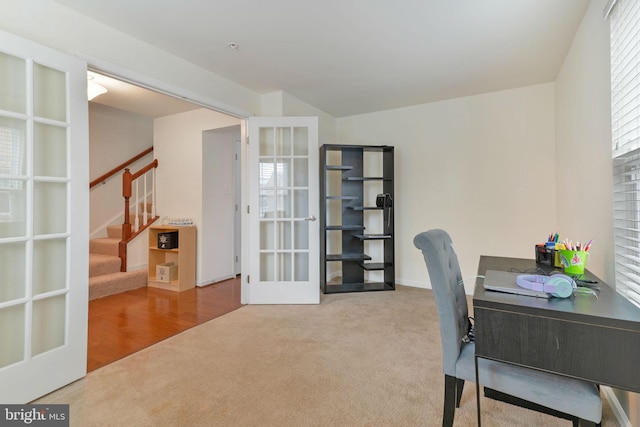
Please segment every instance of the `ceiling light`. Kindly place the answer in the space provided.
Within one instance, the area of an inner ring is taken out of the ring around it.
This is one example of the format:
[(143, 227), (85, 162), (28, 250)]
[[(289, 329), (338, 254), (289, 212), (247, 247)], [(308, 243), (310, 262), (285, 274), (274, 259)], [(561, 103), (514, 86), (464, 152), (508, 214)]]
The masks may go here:
[(92, 80), (93, 76), (90, 75), (86, 78), (88, 78), (87, 83), (87, 94), (88, 100), (91, 100), (98, 96), (103, 94), (107, 92), (108, 91), (105, 87), (98, 84)]

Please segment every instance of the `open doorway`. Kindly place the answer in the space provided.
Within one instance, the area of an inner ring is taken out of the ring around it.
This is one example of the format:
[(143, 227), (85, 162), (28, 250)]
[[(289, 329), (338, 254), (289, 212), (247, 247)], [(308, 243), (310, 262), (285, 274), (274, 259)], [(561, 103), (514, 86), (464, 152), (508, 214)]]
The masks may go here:
[[(241, 269), (240, 202), (241, 187), (240, 182), (240, 155), (241, 133), (240, 124), (222, 128), (207, 130), (203, 132), (202, 162), (203, 166), (203, 211), (207, 213), (203, 215), (201, 228), (203, 236), (210, 235), (214, 238), (207, 238), (202, 243), (202, 250), (209, 262), (203, 264), (202, 276), (211, 278), (216, 281), (234, 277), (240, 274)], [(233, 247), (233, 251), (228, 250)]]
[[(230, 132), (230, 123), (235, 123), (232, 147), (224, 146), (224, 151), (231, 151), (233, 158), (240, 144), (240, 130), (239, 119), (209, 110), (199, 105), (99, 74), (94, 72), (93, 81), (105, 87), (108, 91), (89, 102), (90, 163), (92, 179), (160, 141), (160, 147), (140, 162), (159, 157), (159, 171), (166, 170), (157, 185), (173, 186), (173, 176), (182, 174), (174, 159), (187, 152), (202, 162), (202, 177), (199, 183), (189, 182), (181, 191), (200, 194), (201, 205), (180, 200), (178, 187), (164, 188), (164, 198), (157, 204), (157, 214), (161, 217), (190, 217), (198, 228), (199, 252), (199, 262), (197, 286), (187, 291), (177, 292), (142, 287), (92, 300), (89, 305), (89, 329), (88, 370), (90, 371), (191, 327), (240, 307), (239, 255), (240, 251), (239, 216), (232, 213), (238, 208), (231, 205), (231, 214), (222, 220), (219, 215), (213, 218), (206, 213), (216, 208), (216, 194), (227, 194), (234, 201), (240, 198), (240, 168), (235, 165), (228, 179), (218, 180), (210, 171), (218, 171), (216, 148), (223, 149), (222, 145), (207, 146), (206, 137)], [(120, 194), (105, 196), (110, 185), (118, 193), (121, 188), (119, 173), (95, 191), (91, 191), (91, 236), (98, 237), (105, 235), (107, 227), (113, 223), (117, 224), (122, 209), (117, 202), (112, 207), (111, 198), (120, 199)], [(131, 245), (127, 263), (130, 270), (146, 269), (148, 245), (146, 233)], [(238, 230), (237, 237), (233, 232), (227, 248), (209, 243), (219, 241), (217, 231)], [(200, 135), (199, 152), (193, 146), (185, 148), (185, 140), (190, 136), (181, 136), (181, 132)], [(231, 260), (229, 268), (223, 271), (209, 268), (222, 256)], [(205, 128), (190, 128), (190, 123), (201, 122), (203, 117), (215, 117)], [(172, 192), (178, 196), (172, 205)], [(158, 138), (158, 129), (166, 134)], [(189, 172), (199, 168), (194, 165)]]

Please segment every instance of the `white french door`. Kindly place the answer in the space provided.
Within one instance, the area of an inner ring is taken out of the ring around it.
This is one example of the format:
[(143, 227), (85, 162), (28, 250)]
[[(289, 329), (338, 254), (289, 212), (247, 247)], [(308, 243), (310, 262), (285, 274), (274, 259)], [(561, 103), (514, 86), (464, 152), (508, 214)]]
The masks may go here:
[(249, 165), (247, 173), (250, 190), (249, 209), (249, 251), (248, 304), (319, 304), (319, 225), (316, 219), (318, 212), (318, 122), (316, 117), (251, 117), (249, 121)]
[(86, 88), (86, 63), (80, 60), (4, 32), (0, 31), (0, 363), (0, 402), (24, 404), (86, 375), (88, 279), (88, 122)]

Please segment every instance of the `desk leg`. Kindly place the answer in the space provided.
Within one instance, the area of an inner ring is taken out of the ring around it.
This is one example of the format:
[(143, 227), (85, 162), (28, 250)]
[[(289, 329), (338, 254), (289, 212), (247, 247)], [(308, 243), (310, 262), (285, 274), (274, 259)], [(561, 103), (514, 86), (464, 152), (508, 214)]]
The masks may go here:
[(478, 427), (481, 427), (481, 418), (480, 395), (479, 373), (478, 366), (478, 357), (474, 355), (475, 369), (475, 376), (476, 382), (475, 380), (476, 389), (477, 411), (477, 423)]

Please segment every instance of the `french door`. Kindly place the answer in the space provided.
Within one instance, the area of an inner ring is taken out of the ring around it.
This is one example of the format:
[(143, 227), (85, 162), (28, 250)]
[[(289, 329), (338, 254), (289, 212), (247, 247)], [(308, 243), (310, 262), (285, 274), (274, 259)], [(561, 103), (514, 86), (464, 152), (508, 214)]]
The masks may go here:
[(0, 31), (0, 339), (0, 403), (26, 403), (86, 375), (88, 276), (88, 125), (86, 89), (86, 62)]
[(319, 226), (316, 220), (318, 213), (318, 123), (316, 117), (251, 117), (249, 121), (249, 155), (248, 180), (250, 188), (249, 210), (250, 272), (248, 279), (248, 303), (253, 304), (319, 304)]

